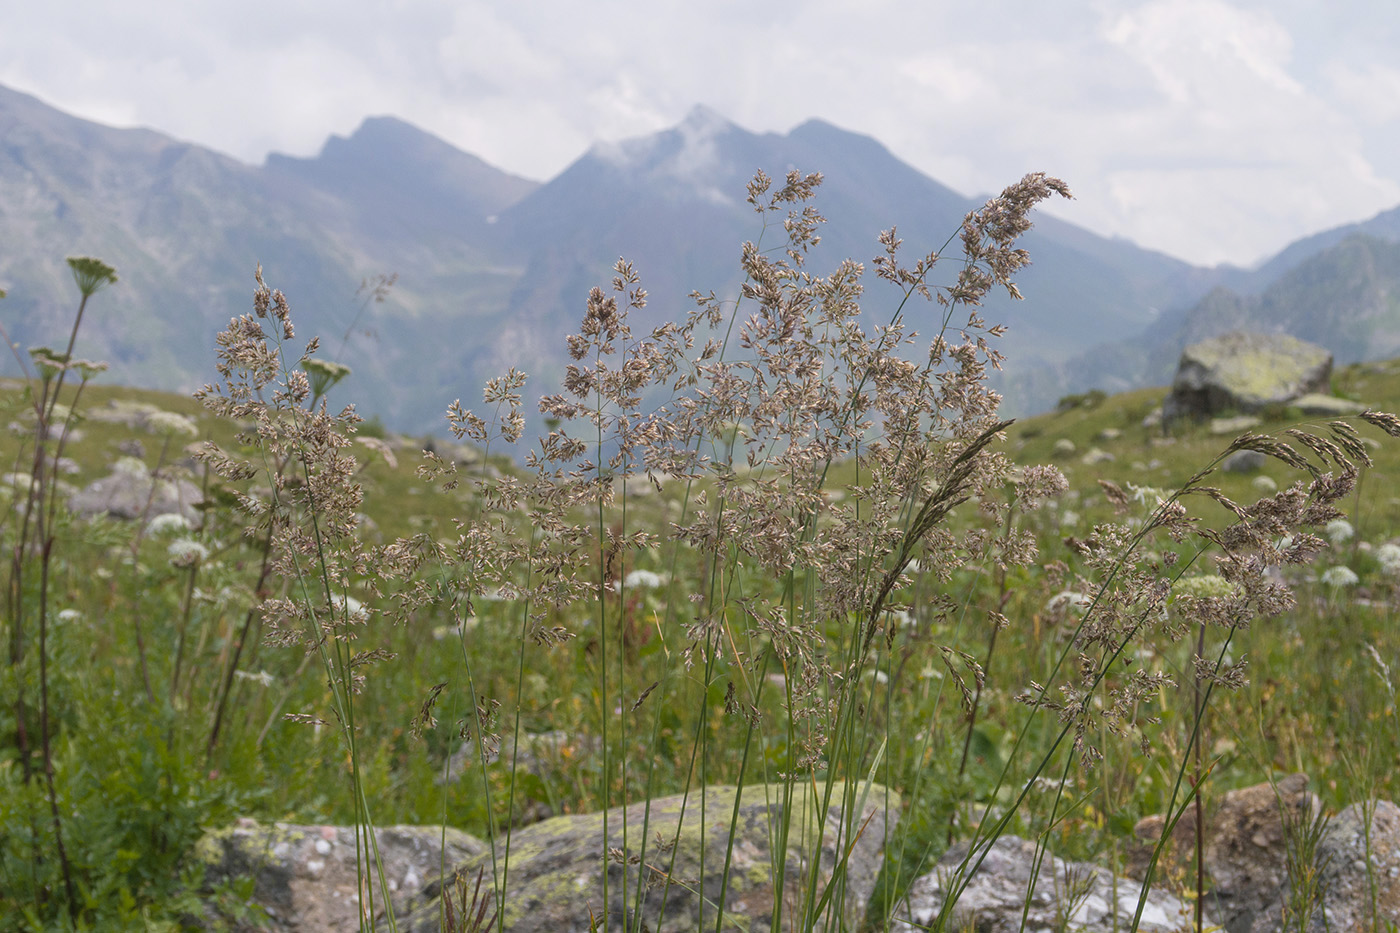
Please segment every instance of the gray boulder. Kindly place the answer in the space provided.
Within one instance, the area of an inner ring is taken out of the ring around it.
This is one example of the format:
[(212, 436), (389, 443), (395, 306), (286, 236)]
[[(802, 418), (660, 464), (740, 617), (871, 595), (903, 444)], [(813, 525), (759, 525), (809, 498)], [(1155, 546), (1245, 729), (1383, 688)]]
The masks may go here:
[[(332, 933), (360, 929), (361, 895), (358, 878), (355, 827), (262, 824), (245, 819), (226, 829), (209, 833), (197, 844), (196, 855), (205, 865), (205, 879), (210, 885), (238, 877), (254, 878), (253, 906), (265, 913), (267, 920), (258, 927), (265, 933)], [(485, 852), (487, 844), (459, 830), (447, 828), (443, 849), (443, 828), (432, 826), (388, 826), (374, 831), (396, 916), (407, 910), (410, 897), (454, 865)], [(375, 914), (383, 915), (380, 891), (375, 885)]]
[(1222, 466), (1226, 472), (1243, 473), (1255, 473), (1267, 463), (1267, 456), (1261, 452), (1253, 450), (1240, 450), (1233, 453), (1226, 458)]
[[(1073, 930), (1077, 933), (1107, 933), (1129, 929), (1138, 908), (1141, 884), (1088, 863), (1068, 863), (1044, 851), (1037, 873), (1035, 843), (1015, 836), (1002, 836), (990, 848), (951, 910), (945, 930), (975, 929), (979, 933), (1017, 933), (1022, 930)], [(958, 869), (968, 854), (967, 844), (960, 844), (947, 851), (934, 871), (914, 881), (891, 929), (908, 933), (931, 928), (950, 893), (957, 887)], [(1166, 933), (1189, 928), (1194, 920), (1191, 907), (1172, 895), (1155, 888), (1148, 893), (1138, 930), (1148, 933)], [(1028, 889), (1031, 893), (1029, 908), (1025, 907)]]
[[(726, 914), (721, 929), (767, 933), (778, 897), (782, 899), (786, 929), (816, 857), (818, 861), (818, 898), (845, 852), (844, 894), (831, 902), (843, 904), (841, 922), (852, 929), (862, 917), (880, 868), (884, 843), (899, 814), (899, 797), (879, 786), (871, 786), (859, 815), (843, 822), (837, 805), (844, 785), (837, 785), (829, 811), (820, 815), (820, 801), (801, 785), (794, 792), (785, 860), (773, 858), (773, 843), (782, 824), (782, 785), (756, 785), (743, 788), (715, 787), (703, 791), (704, 831), (701, 835), (701, 793), (652, 800), (649, 817), (643, 804), (610, 810), (605, 840), (602, 813), (558, 817), (518, 830), (512, 834), (504, 902), (504, 929), (518, 933), (585, 933), (596, 923), (608, 930), (636, 929), (638, 904), (644, 929), (659, 933), (715, 929), (717, 904)], [(409, 933), (439, 933), (442, 885), (431, 884), (414, 912), (398, 926)], [(491, 890), (492, 858), (487, 854), (461, 862), (449, 892), (463, 884), (470, 893), (480, 872), (484, 877), (483, 890)], [(497, 872), (504, 868), (505, 842), (497, 840)], [(729, 830), (737, 795), (740, 801), (732, 847)], [(604, 853), (607, 853), (608, 901), (603, 898)], [(774, 874), (778, 868), (786, 873), (780, 887)]]
[(1318, 860), (1321, 870), (1321, 885), (1324, 892), (1322, 916), (1314, 915), (1311, 930), (1392, 929), (1400, 928), (1400, 808), (1388, 801), (1373, 801), (1367, 804), (1351, 804), (1331, 820), (1318, 848)]
[(1290, 402), (1290, 406), (1299, 409), (1303, 415), (1319, 417), (1339, 417), (1358, 413), (1366, 409), (1365, 405), (1351, 400), (1318, 393), (1310, 393), (1299, 397)]
[(1184, 416), (1201, 418), (1230, 410), (1256, 412), (1270, 405), (1285, 404), (1310, 393), (1326, 394), (1330, 386), (1332, 355), (1325, 349), (1284, 334), (1232, 333), (1189, 346), (1182, 354), (1171, 392), (1164, 403), (1164, 416), (1169, 420)]
[(85, 517), (104, 514), (125, 519), (151, 518), (161, 514), (173, 513), (181, 515), (194, 527), (198, 527), (202, 517), (197, 507), (203, 499), (199, 487), (187, 480), (153, 476), (140, 460), (128, 457), (120, 460), (109, 475), (97, 480), (69, 498), (70, 511)]

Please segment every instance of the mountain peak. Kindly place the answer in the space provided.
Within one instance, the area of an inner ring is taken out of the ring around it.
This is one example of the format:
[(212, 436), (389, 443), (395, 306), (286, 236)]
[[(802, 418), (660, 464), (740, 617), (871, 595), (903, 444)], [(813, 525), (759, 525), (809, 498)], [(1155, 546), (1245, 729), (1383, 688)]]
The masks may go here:
[(703, 104), (695, 104), (675, 129), (687, 135), (693, 134), (706, 136), (725, 133), (739, 128), (735, 124), (717, 111)]

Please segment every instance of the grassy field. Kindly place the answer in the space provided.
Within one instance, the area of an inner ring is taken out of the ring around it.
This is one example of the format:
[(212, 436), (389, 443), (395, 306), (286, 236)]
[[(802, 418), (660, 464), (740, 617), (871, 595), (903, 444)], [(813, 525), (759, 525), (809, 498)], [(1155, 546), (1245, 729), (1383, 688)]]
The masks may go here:
[[(23, 544), (17, 539), (34, 470), (36, 382), (0, 386), (0, 457), (9, 467), (10, 662), (0, 675), (0, 927), (177, 929), (203, 895), (234, 911), (246, 888), (199, 895), (200, 869), (186, 858), (202, 830), (245, 816), (310, 823), (449, 823), (485, 837), (539, 814), (585, 812), (709, 784), (875, 778), (902, 793), (906, 808), (871, 919), (953, 840), (988, 831), (1041, 833), (1060, 856), (1120, 861), (1138, 818), (1185, 805), (1184, 788), (1199, 779), (1204, 800), (1277, 774), (1305, 770), (1328, 805), (1396, 795), (1400, 741), (1390, 669), (1400, 654), (1393, 607), (1400, 584), (1400, 444), (1353, 417), (1371, 462), (1336, 505), (1343, 518), (1278, 532), (1231, 545), (1223, 530), (1244, 520), (1208, 494), (1188, 497), (1195, 526), (1167, 516), (1176, 490), (1205, 484), (1244, 507), (1312, 477), (1274, 458), (1254, 472), (1196, 476), (1235, 441), (1203, 424), (1144, 427), (1164, 389), (1080, 399), (992, 434), (975, 395), (944, 425), (915, 420), (895, 445), (900, 379), (920, 379), (934, 400), (939, 380), (893, 367), (878, 440), (824, 400), (794, 395), (770, 412), (750, 399), (682, 443), (626, 440), (629, 387), (594, 407), (616, 443), (589, 439), (588, 405), (577, 411), (587, 445), (532, 468), (493, 439), (487, 449), (441, 438), (360, 443), (351, 421), (315, 420), (317, 393), (296, 397), (293, 358), (231, 419), (187, 397), (86, 384), (62, 450), (73, 472), (43, 473), (55, 517)], [(107, 475), (122, 456), (201, 487), (209, 500), (198, 528), (67, 515), (66, 493)], [(1335, 375), (1334, 391), (1385, 411), (1400, 407), (1400, 362), (1348, 367)], [(1314, 562), (1275, 561), (1248, 578), (1228, 559), (1299, 541), (1308, 530), (1327, 542)], [(762, 350), (782, 346), (785, 305), (776, 301), (749, 340), (768, 375), (803, 371)], [(1195, 656), (1248, 666), (1235, 690), (1194, 676)], [(582, 361), (603, 373), (612, 310), (590, 302), (595, 341)], [(208, 440), (251, 470), (230, 480), (190, 453)], [(1280, 408), (1253, 431), (1333, 430)], [(560, 735), (526, 767), (511, 767), (528, 734)], [(1261, 611), (1269, 584), (1287, 582), (1297, 603), (1278, 614)], [(479, 733), (506, 749), (494, 762), (474, 755)], [(329, 393), (337, 406), (354, 399), (353, 374)], [(1065, 487), (1031, 470), (1039, 463), (1059, 467)], [(830, 358), (845, 358), (815, 330), (807, 337)], [(757, 403), (780, 397), (778, 380), (764, 383)], [(487, 409), (509, 410), (510, 386)], [(188, 416), (180, 429), (153, 410)], [(689, 477), (675, 451), (693, 451)]]

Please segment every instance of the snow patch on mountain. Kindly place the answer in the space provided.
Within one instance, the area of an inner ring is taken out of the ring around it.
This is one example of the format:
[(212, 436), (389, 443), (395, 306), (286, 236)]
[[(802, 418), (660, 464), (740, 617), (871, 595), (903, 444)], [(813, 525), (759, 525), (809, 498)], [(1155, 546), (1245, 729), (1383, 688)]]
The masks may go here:
[(675, 129), (649, 136), (593, 145), (591, 154), (617, 170), (641, 175), (652, 181), (669, 182), (687, 193), (719, 205), (732, 204), (735, 199), (724, 190), (730, 184), (731, 168), (721, 155), (720, 139), (738, 128), (716, 112), (704, 106), (696, 106)]

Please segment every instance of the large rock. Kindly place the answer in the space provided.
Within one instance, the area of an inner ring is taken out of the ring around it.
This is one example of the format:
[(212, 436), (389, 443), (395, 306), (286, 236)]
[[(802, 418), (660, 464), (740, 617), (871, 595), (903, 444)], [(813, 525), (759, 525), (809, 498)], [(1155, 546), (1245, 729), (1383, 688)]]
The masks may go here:
[[(1036, 843), (1014, 836), (1002, 836), (991, 847), (951, 910), (945, 930), (971, 929), (981, 933), (1017, 933), (1022, 930), (1073, 930), (1077, 933), (1113, 933), (1130, 928), (1138, 907), (1141, 885), (1090, 863), (1068, 863), (1045, 852), (1036, 873)], [(932, 928), (950, 891), (957, 886), (957, 870), (968, 854), (967, 844), (960, 844), (947, 851), (934, 871), (914, 881), (891, 929), (901, 933), (909, 933)], [(1138, 930), (1148, 933), (1168, 933), (1189, 928), (1194, 920), (1191, 907), (1169, 893), (1155, 888), (1148, 893)], [(1032, 891), (1027, 909), (1027, 891)]]
[(197, 507), (203, 499), (199, 487), (187, 480), (153, 476), (142, 462), (133, 458), (122, 458), (114, 467), (111, 474), (95, 481), (69, 499), (69, 510), (86, 517), (103, 514), (125, 519), (148, 518), (170, 513), (182, 515), (193, 527), (199, 527), (201, 515)]
[[(208, 883), (249, 876), (254, 879), (253, 904), (267, 914), (267, 921), (258, 928), (266, 933), (334, 933), (359, 929), (360, 900), (354, 827), (261, 824), (245, 819), (226, 829), (209, 833), (197, 846), (196, 854), (205, 864)], [(410, 897), (456, 864), (488, 850), (485, 843), (461, 831), (448, 827), (444, 857), (442, 828), (431, 826), (388, 826), (375, 831), (385, 876), (397, 916), (407, 910)], [(376, 885), (375, 913), (382, 913)]]
[(1329, 351), (1287, 335), (1233, 333), (1189, 346), (1182, 354), (1171, 392), (1164, 403), (1164, 415), (1167, 420), (1183, 416), (1206, 417), (1230, 410), (1253, 413), (1271, 405), (1284, 404), (1310, 393), (1328, 393), (1333, 359)]
[[(819, 815), (820, 803), (804, 786), (794, 790), (782, 888), (776, 885), (773, 842), (782, 824), (782, 785), (756, 785), (743, 788), (731, 847), (729, 831), (738, 789), (720, 786), (704, 791), (704, 830), (702, 842), (700, 793), (652, 800), (649, 818), (642, 803), (625, 808), (627, 838), (623, 838), (624, 808), (610, 810), (605, 842), (602, 813), (557, 817), (516, 831), (511, 838), (504, 906), (504, 928), (515, 933), (586, 933), (596, 921), (608, 930), (637, 929), (635, 906), (639, 903), (643, 929), (663, 933), (715, 929), (718, 903), (728, 916), (722, 930), (769, 931), (776, 898), (782, 895), (786, 929), (815, 857), (819, 858), (819, 886), (824, 884), (847, 849), (844, 890), (842, 921), (852, 929), (863, 915), (881, 865), (884, 842), (900, 812), (898, 795), (872, 785), (859, 815), (843, 822), (838, 805)], [(398, 929), (411, 933), (439, 933), (441, 886), (427, 887), (424, 901)], [(480, 872), (484, 875), (483, 891), (491, 888), (492, 860), (488, 853), (459, 864), (457, 876), (470, 892)], [(497, 840), (496, 872), (504, 871), (505, 840)], [(603, 859), (608, 852), (608, 902), (603, 899)], [(832, 804), (838, 803), (843, 786), (838, 784)]]
[(1205, 865), (1213, 886), (1208, 906), (1230, 933), (1243, 933), (1272, 927), (1259, 925), (1259, 921), (1269, 915), (1286, 891), (1288, 878), (1286, 856), (1288, 840), (1284, 821), (1297, 828), (1316, 817), (1320, 805), (1313, 794), (1307, 793), (1308, 776), (1302, 773), (1285, 776), (1274, 785), (1266, 783), (1226, 792), (1210, 820), (1205, 852)]

